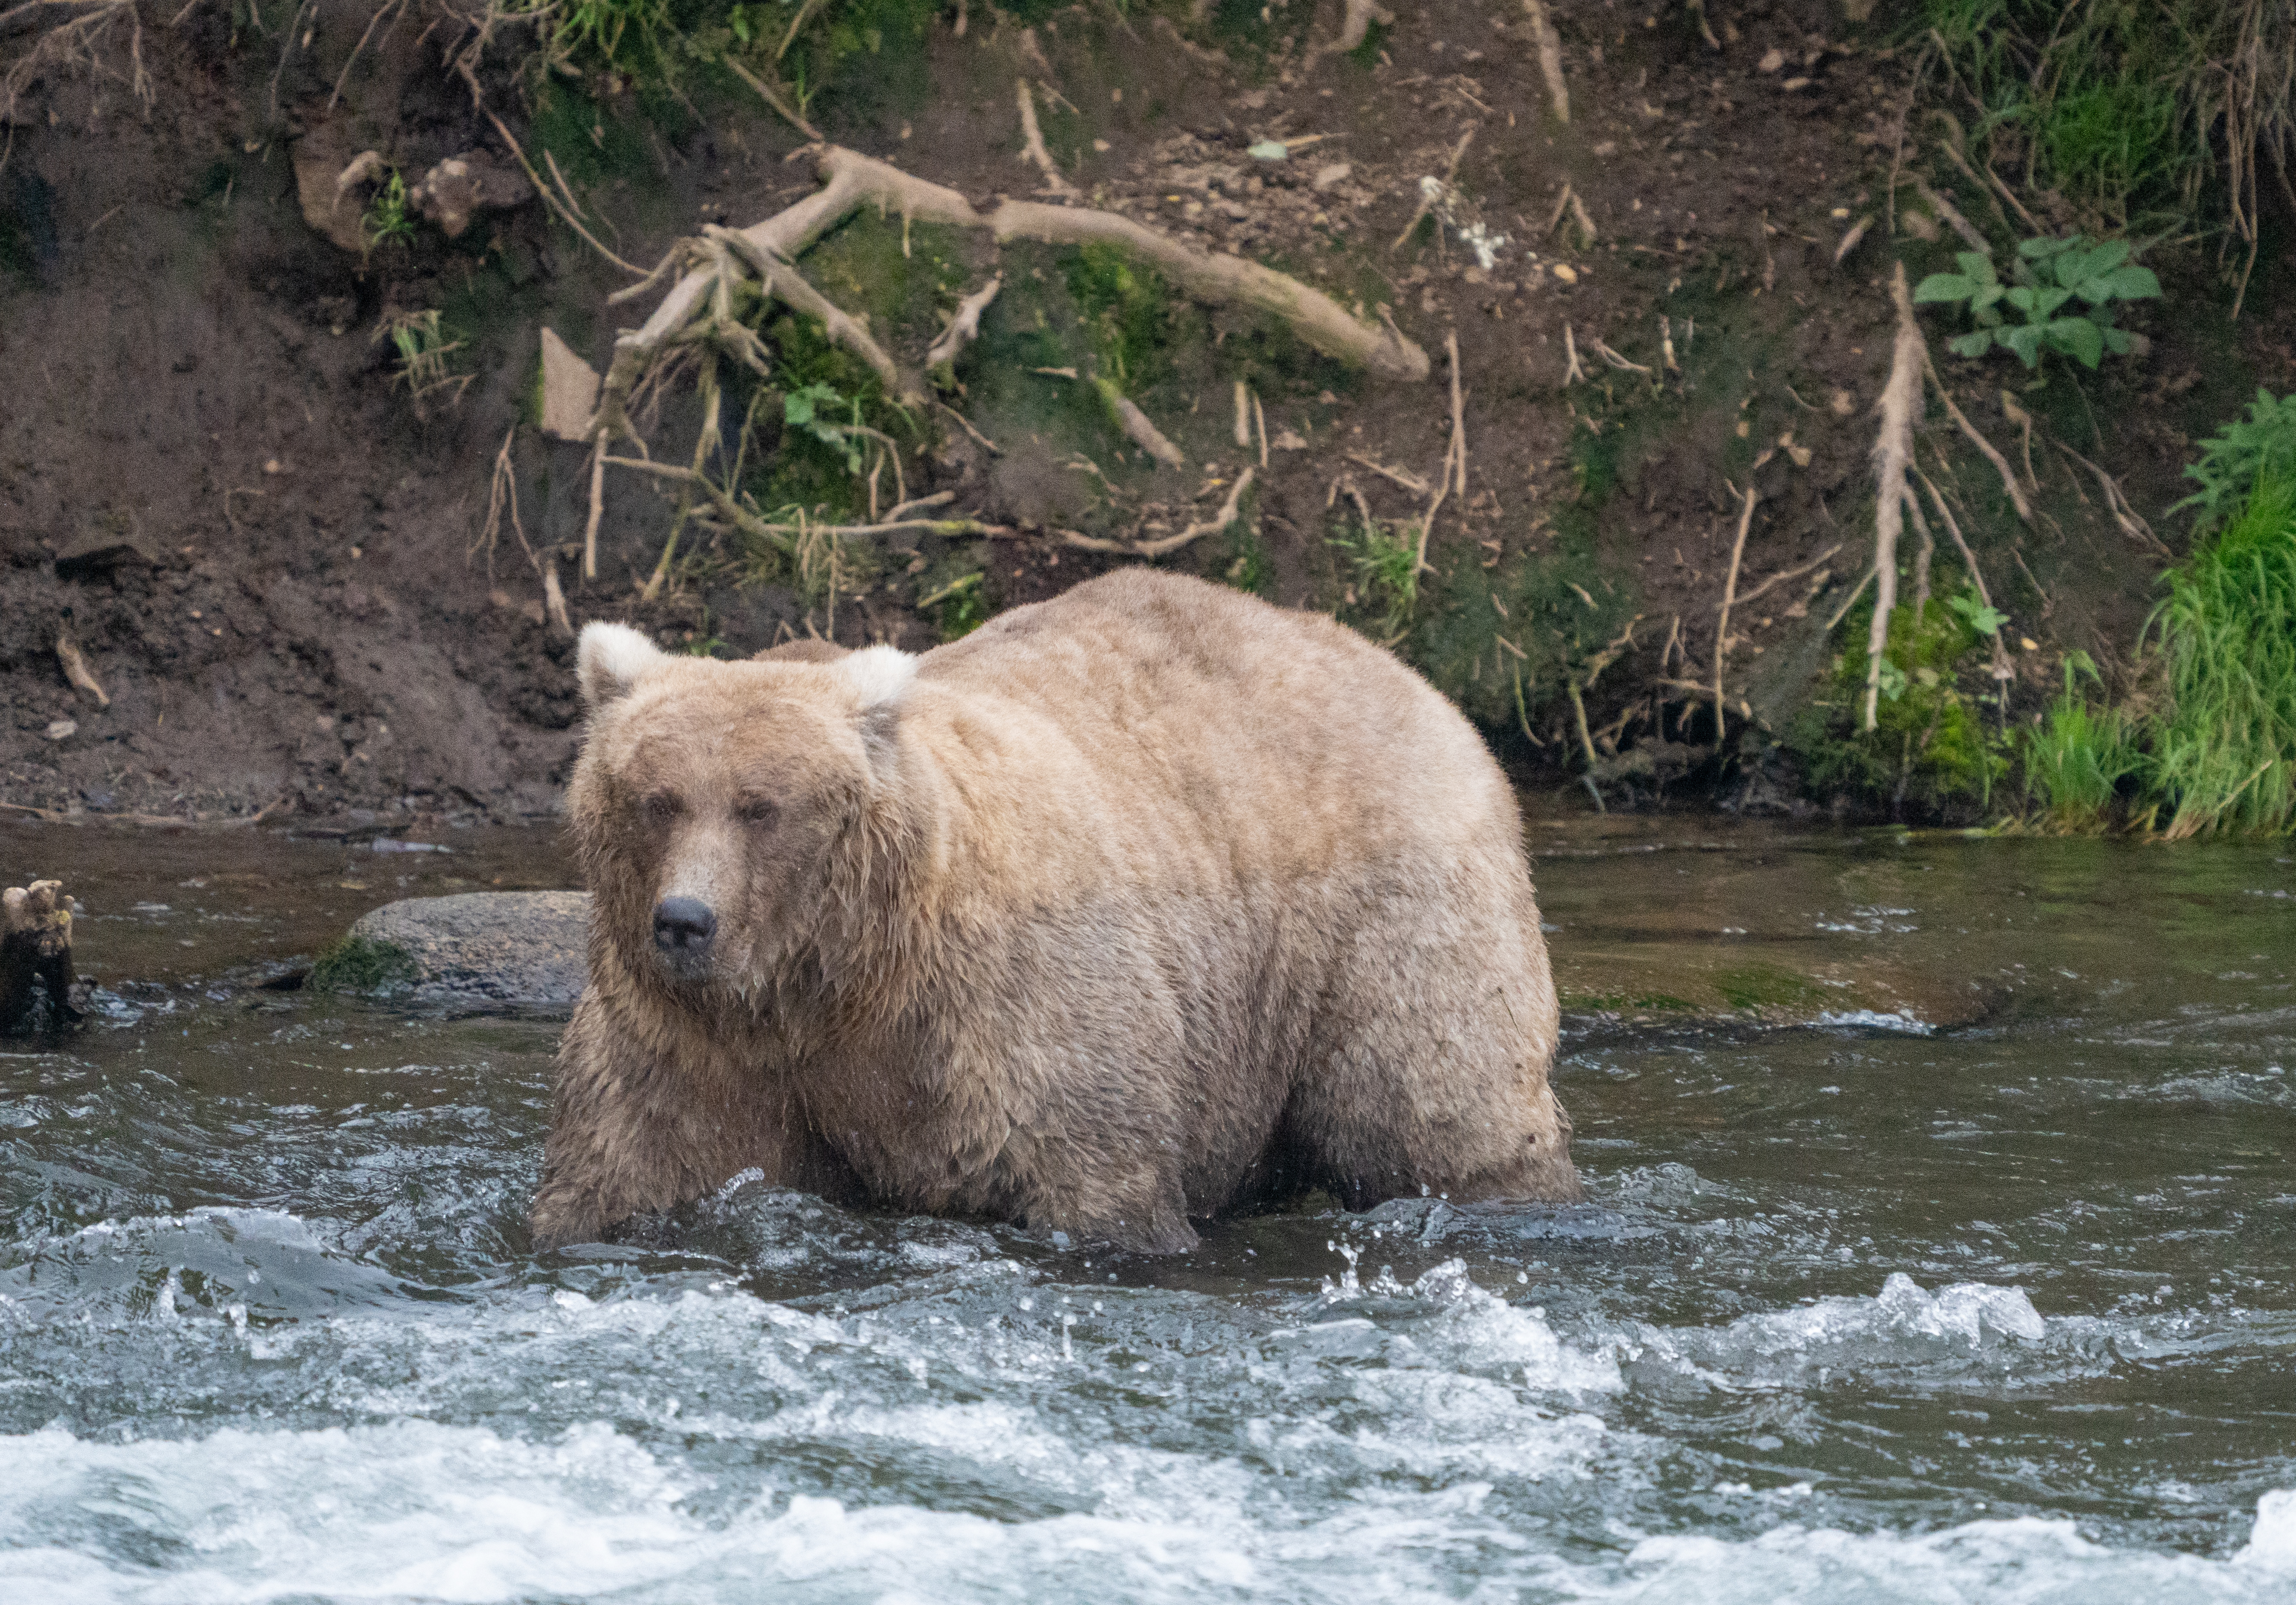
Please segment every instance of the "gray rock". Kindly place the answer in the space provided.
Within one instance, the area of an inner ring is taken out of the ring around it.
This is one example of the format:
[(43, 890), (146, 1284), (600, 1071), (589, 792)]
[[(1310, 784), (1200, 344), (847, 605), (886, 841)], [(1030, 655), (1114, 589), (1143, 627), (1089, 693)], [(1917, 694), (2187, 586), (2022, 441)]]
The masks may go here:
[(343, 940), (319, 959), (308, 983), (316, 989), (353, 992), (397, 992), (410, 988), (419, 996), (438, 1001), (565, 1007), (576, 1001), (586, 985), (588, 894), (571, 890), (469, 894), (398, 901), (360, 916)]

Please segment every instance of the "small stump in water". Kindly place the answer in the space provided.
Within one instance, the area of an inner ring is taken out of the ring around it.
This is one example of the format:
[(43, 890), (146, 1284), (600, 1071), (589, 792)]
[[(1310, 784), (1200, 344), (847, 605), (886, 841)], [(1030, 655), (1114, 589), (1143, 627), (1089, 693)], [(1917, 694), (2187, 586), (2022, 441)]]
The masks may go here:
[(42, 880), (0, 893), (0, 1031), (60, 1028), (81, 1019), (73, 996), (71, 907), (58, 880)]

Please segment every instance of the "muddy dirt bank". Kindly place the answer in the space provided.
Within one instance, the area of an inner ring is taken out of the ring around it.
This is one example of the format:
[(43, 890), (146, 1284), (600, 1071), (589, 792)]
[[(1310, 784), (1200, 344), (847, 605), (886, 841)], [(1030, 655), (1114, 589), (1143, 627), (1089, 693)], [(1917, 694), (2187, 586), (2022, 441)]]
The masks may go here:
[[(390, 21), (353, 4), (140, 12), (140, 94), (120, 30), (21, 81), (0, 198), (0, 794), (17, 809), (103, 813), (547, 816), (578, 736), (570, 639), (547, 613), (541, 570), (554, 561), (572, 621), (628, 618), (673, 643), (737, 656), (798, 634), (927, 646), (947, 628), (952, 573), (990, 610), (1043, 597), (1108, 565), (1056, 531), (1127, 536), (1255, 470), (1250, 522), (1158, 560), (1380, 628), (1334, 510), (1404, 526), (1426, 506), (1453, 438), (1446, 340), (1456, 339), (1466, 463), (1434, 525), (1411, 651), (1526, 774), (1575, 786), (1591, 741), (1611, 807), (1652, 802), (1661, 785), (1755, 809), (1828, 807), (1782, 742), (1841, 649), (1828, 629), (1871, 562), (1873, 407), (1889, 363), (1890, 258), (1926, 271), (1959, 243), (1904, 187), (1915, 171), (1983, 226), (1992, 221), (1906, 119), (1899, 20), (1800, 2), (1707, 13), (1568, 1), (1553, 8), (1570, 110), (1560, 118), (1521, 4), (1411, 5), (1353, 54), (1324, 50), (1341, 8), (1296, 0), (1239, 31), (1083, 6), (1021, 20), (955, 9), (818, 104), (823, 134), (972, 200), (1039, 199), (1013, 96), (1027, 83), (1072, 194), (1198, 246), (1267, 261), (1431, 354), (1423, 383), (1366, 377), (1209, 314), (1153, 337), (1162, 364), (1137, 392), (1187, 462), (1159, 471), (1105, 428), (1045, 402), (1021, 354), (1063, 314), (1059, 262), (1008, 254), (1009, 306), (947, 394), (997, 450), (941, 422), (904, 447), (905, 484), (1007, 534), (881, 542), (872, 568), (818, 595), (691, 531), (656, 595), (641, 598), (676, 517), (672, 489), (617, 471), (605, 495), (595, 578), (582, 578), (590, 452), (540, 430), (537, 364), (545, 325), (597, 368), (652, 303), (606, 303), (629, 279), (532, 196), (363, 247), (324, 184), (365, 150), (412, 183), (459, 154), (511, 173), (522, 154), (609, 250), (643, 266), (706, 223), (751, 224), (815, 187), (801, 135), (733, 78), (695, 70), (667, 98), (608, 77), (520, 74), (502, 50), (463, 80), (445, 64), (468, 31), (445, 11)], [(2296, 383), (2284, 266), (2267, 258), (2234, 324), (2212, 255), (2199, 243), (2155, 254), (2170, 297), (2131, 320), (2150, 349), (2076, 386), (1937, 354), (1965, 413), (2014, 454), (2020, 437), (2001, 397), (2034, 414), (2035, 520), (2018, 520), (1951, 424), (1932, 407), (1920, 462), (1960, 497), (2015, 643), (2005, 725), (2039, 706), (2068, 648), (2124, 662), (2178, 523), (2165, 516), (2190, 446), (2256, 388)], [(880, 287), (898, 225), (864, 215), (808, 266), (832, 299)], [(1721, 759), (1710, 695), (1724, 579), (1747, 490), (1756, 493), (1727, 657)], [(385, 330), (438, 312), (447, 383), (419, 396)], [(925, 334), (986, 262), (955, 250), (947, 274), (877, 327)], [(2126, 531), (2061, 442), (2114, 474), (2158, 542)], [(665, 457), (688, 457), (699, 407), (672, 393), (650, 426)], [(1264, 414), (1236, 443), (1226, 379), (1242, 351)], [(67, 681), (58, 641), (76, 646), (102, 694)], [(1441, 215), (1411, 228), (1431, 184)]]

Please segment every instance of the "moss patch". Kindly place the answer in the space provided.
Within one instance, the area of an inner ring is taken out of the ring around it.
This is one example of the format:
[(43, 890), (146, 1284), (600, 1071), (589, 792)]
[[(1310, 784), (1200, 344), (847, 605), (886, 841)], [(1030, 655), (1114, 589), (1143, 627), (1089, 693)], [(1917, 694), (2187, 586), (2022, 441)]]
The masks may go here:
[(315, 962), (305, 986), (311, 991), (363, 993), (379, 992), (413, 984), (420, 976), (420, 968), (411, 954), (398, 945), (349, 934), (322, 954)]

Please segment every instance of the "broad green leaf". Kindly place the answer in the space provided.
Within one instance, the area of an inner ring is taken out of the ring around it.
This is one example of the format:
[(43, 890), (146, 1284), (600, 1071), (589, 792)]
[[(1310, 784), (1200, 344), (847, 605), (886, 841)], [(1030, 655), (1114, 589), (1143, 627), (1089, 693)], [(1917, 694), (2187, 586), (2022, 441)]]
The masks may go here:
[(2000, 299), (2006, 291), (1997, 281), (1980, 287), (1971, 301), (1971, 307), (1973, 312), (1981, 312)]
[(2099, 366), (2103, 350), (2103, 331), (2087, 318), (2058, 318), (2046, 326), (2051, 344), (2094, 370)]
[(2070, 296), (2072, 292), (2062, 289), (2040, 288), (2035, 291), (2032, 313), (2036, 319), (2046, 319), (2054, 314)]
[(1980, 330), (1974, 332), (1956, 337), (1948, 341), (1948, 348), (1957, 355), (1969, 357), (1982, 356), (1992, 346), (1995, 337), (1992, 330)]
[(2021, 285), (2005, 290), (2005, 298), (2010, 305), (2030, 318), (2033, 314), (2036, 302), (2036, 291), (2032, 287)]
[(2100, 329), (2106, 349), (2115, 354), (2127, 354), (2133, 349), (2133, 340), (2127, 332), (2107, 325)]
[(2037, 365), (2040, 341), (2043, 331), (2041, 325), (2028, 324), (2002, 331), (1997, 337), (2001, 343), (2014, 352), (2030, 369)]
[(2162, 292), (2158, 278), (2152, 269), (2137, 265), (2120, 266), (2103, 276), (2104, 283), (2109, 285), (2112, 295), (2122, 299), (2159, 299)]
[(1969, 624), (1972, 629), (1983, 635), (1997, 635), (2006, 620), (2006, 615), (1983, 602), (1972, 593), (1964, 593), (1948, 599), (1948, 605)]
[(1972, 306), (1975, 320), (1980, 326), (1990, 328), (2000, 326), (2004, 320), (1997, 307), (1988, 304), (1982, 306)]
[(1933, 274), (1923, 278), (1916, 288), (1913, 298), (1915, 303), (1951, 302), (1971, 299), (1976, 288), (1970, 278), (1962, 274)]
[(2069, 250), (2056, 258), (2053, 265), (2054, 276), (2058, 284), (2070, 290), (2092, 275), (2091, 263), (2093, 253), (2082, 250)]
[(2089, 277), (2103, 274), (2120, 266), (2128, 258), (2130, 248), (2127, 241), (2111, 241), (2103, 243), (2089, 253)]
[(1956, 259), (1969, 277), (1979, 282), (1988, 283), (1996, 282), (1997, 276), (1990, 256), (1972, 251), (1956, 252)]

